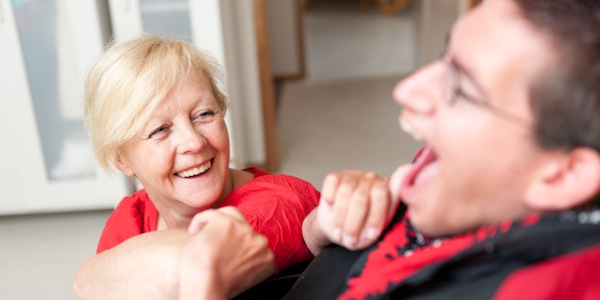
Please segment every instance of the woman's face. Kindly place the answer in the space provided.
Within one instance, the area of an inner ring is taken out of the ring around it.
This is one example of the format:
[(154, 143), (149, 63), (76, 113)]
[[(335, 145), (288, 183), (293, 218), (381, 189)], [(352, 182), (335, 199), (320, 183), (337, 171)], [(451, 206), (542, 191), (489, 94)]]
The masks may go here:
[(138, 137), (127, 143), (118, 157), (116, 165), (126, 175), (135, 176), (141, 183), (161, 214), (167, 213), (187, 217), (212, 206), (220, 200), (228, 177), (229, 155), (229, 138), (223, 112), (218, 106), (208, 82), (204, 75), (191, 73), (182, 79), (160, 104), (143, 128)]

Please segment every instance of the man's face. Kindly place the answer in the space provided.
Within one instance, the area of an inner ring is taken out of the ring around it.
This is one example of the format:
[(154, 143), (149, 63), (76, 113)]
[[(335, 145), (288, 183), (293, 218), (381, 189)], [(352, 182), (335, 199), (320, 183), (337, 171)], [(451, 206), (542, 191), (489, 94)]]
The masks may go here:
[(401, 121), (406, 124), (429, 145), (408, 173), (398, 172), (394, 176), (405, 176), (399, 188), (402, 199), (407, 205), (412, 223), (426, 235), (439, 236), (461, 233), (485, 225), (496, 224), (502, 220), (518, 218), (532, 211), (524, 200), (533, 177), (547, 154), (536, 146), (533, 135), (533, 116), (529, 105), (528, 88), (552, 60), (548, 41), (521, 18), (513, 1), (495, 0), (483, 5), (460, 20), (454, 27), (444, 58), (426, 66), (398, 84), (394, 92), (395, 101), (402, 106)]

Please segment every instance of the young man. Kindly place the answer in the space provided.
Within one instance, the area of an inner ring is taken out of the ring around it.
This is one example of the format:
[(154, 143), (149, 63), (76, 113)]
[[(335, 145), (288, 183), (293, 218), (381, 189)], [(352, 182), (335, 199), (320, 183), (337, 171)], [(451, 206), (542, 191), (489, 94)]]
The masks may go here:
[[(308, 244), (314, 254), (331, 242), (353, 249), (366, 248), (385, 224), (389, 226), (379, 240), (364, 251), (350, 251), (334, 247), (318, 255), (286, 299), (393, 299), (397, 298), (442, 299), (590, 299), (600, 296), (600, 201), (600, 0), (490, 0), (459, 20), (452, 31), (443, 57), (419, 70), (398, 84), (393, 97), (403, 109), (400, 117), (403, 128), (427, 143), (413, 164), (400, 167), (389, 180), (389, 192), (373, 174), (346, 172), (330, 175), (323, 184), (321, 205), (304, 221), (304, 230), (319, 232)], [(399, 206), (394, 217), (387, 212)]]

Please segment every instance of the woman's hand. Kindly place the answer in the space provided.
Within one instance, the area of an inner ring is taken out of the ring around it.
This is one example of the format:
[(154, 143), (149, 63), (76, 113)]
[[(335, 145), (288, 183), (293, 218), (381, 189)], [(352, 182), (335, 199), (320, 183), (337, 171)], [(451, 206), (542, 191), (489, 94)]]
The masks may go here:
[(196, 215), (190, 224), (188, 231), (193, 237), (181, 253), (180, 266), (180, 290), (179, 295), (180, 299), (226, 299), (246, 289), (263, 280), (275, 272), (273, 253), (269, 250), (267, 238), (255, 232), (236, 208), (226, 207), (215, 210), (207, 210)]

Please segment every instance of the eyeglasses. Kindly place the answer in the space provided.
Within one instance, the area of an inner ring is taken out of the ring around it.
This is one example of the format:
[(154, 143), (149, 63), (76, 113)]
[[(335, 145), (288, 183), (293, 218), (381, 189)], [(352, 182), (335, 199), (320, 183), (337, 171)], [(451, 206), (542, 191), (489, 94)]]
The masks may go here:
[(482, 99), (476, 98), (465, 93), (461, 87), (461, 79), (463, 75), (463, 71), (452, 61), (449, 58), (445, 57), (440, 58), (440, 63), (444, 66), (443, 81), (443, 96), (446, 102), (449, 106), (453, 106), (460, 99), (461, 99), (473, 105), (486, 110), (497, 116), (507, 120), (508, 121), (522, 125), (528, 125), (532, 123), (532, 121), (507, 111), (488, 102)]

